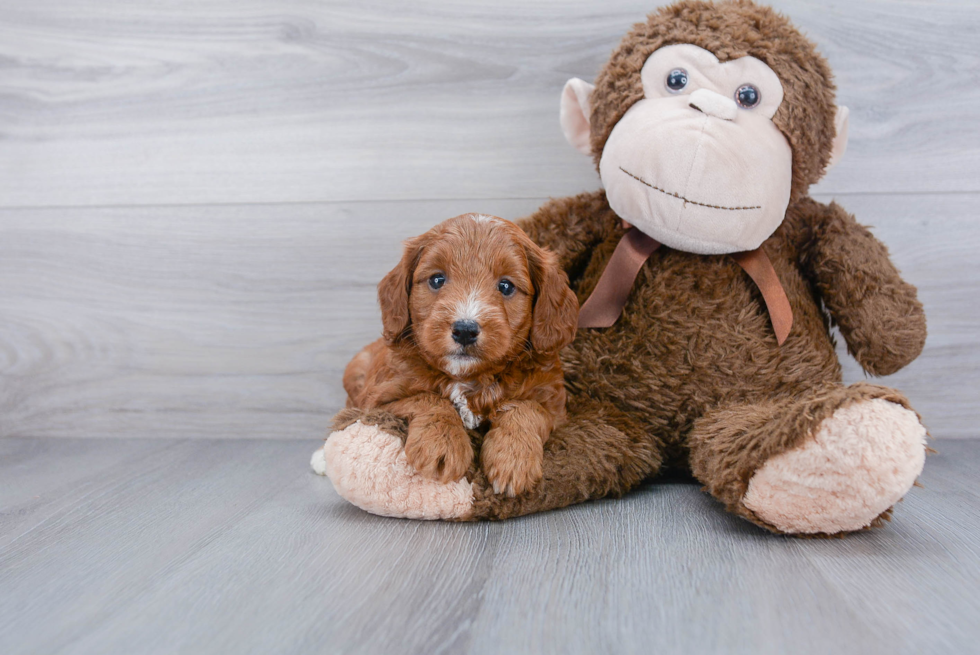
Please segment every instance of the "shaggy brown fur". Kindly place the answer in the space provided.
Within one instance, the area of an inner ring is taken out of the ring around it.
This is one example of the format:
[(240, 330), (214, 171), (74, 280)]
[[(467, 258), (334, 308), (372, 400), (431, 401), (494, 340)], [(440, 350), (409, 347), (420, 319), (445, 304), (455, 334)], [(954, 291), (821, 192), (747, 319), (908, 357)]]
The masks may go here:
[[(473, 463), (474, 451), (467, 429), (487, 421), (490, 427), (482, 443), (481, 466), (493, 486), (512, 495), (524, 492), (540, 480), (544, 443), (565, 417), (566, 394), (558, 352), (574, 338), (578, 305), (555, 256), (536, 245), (514, 224), (495, 217), (467, 214), (448, 220), (406, 243), (402, 261), (378, 284), (385, 338), (368, 345), (348, 365), (343, 378), (350, 408), (385, 411), (407, 421), (405, 452), (409, 463), (425, 476), (445, 482), (461, 478)], [(453, 336), (461, 320), (479, 330), (469, 343)], [(382, 425), (397, 425), (382, 415), (376, 418)], [(430, 284), (434, 278), (442, 279), (435, 288)]]
[[(838, 323), (852, 353), (870, 374), (896, 371), (917, 357), (925, 340), (925, 318), (913, 287), (902, 281), (882, 244), (836, 205), (824, 206), (806, 197), (788, 207), (786, 220), (764, 246), (791, 302), (795, 322), (787, 342), (777, 347), (760, 292), (732, 258), (696, 255), (663, 248), (654, 253), (641, 270), (619, 322), (606, 330), (582, 330), (564, 356), (571, 419), (552, 438), (555, 448), (561, 439), (571, 439), (554, 459), (546, 454), (545, 480), (551, 464), (560, 478), (571, 476), (565, 469), (578, 469), (595, 484), (586, 491), (579, 485), (561, 485), (565, 500), (573, 502), (610, 493), (622, 493), (666, 463), (690, 470), (731, 510), (759, 523), (740, 503), (750, 476), (769, 458), (799, 445), (833, 410), (857, 399), (883, 398), (908, 406), (900, 392), (868, 384), (842, 387), (840, 367), (828, 329), (832, 320)], [(625, 229), (606, 203), (602, 191), (548, 203), (524, 224), (532, 238), (557, 252), (581, 301), (589, 295)], [(558, 499), (522, 498), (520, 503), (489, 500), (485, 511), (496, 518), (545, 508)], [(599, 426), (571, 420), (579, 407), (589, 420), (622, 430), (598, 437)], [(611, 480), (591, 470), (604, 461), (616, 472)], [(638, 440), (623, 449), (626, 434)], [(830, 313), (829, 318), (819, 307), (822, 299)], [(582, 438), (582, 451), (570, 448)], [(593, 433), (583, 440), (581, 430)], [(601, 410), (592, 399), (602, 399)]]
[[(563, 355), (568, 393), (568, 419), (545, 444), (542, 484), (515, 499), (494, 495), (479, 472), (472, 474), (476, 499), (471, 519), (506, 518), (625, 492), (669, 467), (690, 471), (731, 511), (775, 531), (741, 503), (750, 478), (767, 460), (802, 444), (834, 410), (860, 400), (880, 398), (909, 407), (898, 391), (865, 383), (844, 387), (829, 327), (838, 325), (851, 353), (870, 375), (885, 375), (904, 367), (920, 353), (926, 337), (925, 317), (914, 288), (901, 279), (884, 246), (837, 204), (823, 205), (806, 196), (809, 185), (819, 179), (829, 159), (835, 130), (834, 88), (829, 69), (812, 45), (778, 13), (745, 1), (713, 4), (688, 0), (659, 10), (628, 34), (600, 74), (592, 97), (591, 140), (597, 163), (612, 127), (642, 95), (640, 70), (648, 55), (664, 44), (691, 43), (709, 50), (724, 61), (749, 54), (767, 63), (780, 77), (786, 95), (774, 118), (793, 150), (792, 194), (784, 222), (763, 245), (784, 288), (795, 319), (786, 343), (778, 347), (760, 290), (731, 257), (695, 255), (663, 247), (654, 252), (639, 272), (620, 320), (610, 328), (581, 330)], [(601, 191), (550, 201), (521, 224), (534, 241), (557, 254), (581, 303), (590, 295), (625, 229)]]

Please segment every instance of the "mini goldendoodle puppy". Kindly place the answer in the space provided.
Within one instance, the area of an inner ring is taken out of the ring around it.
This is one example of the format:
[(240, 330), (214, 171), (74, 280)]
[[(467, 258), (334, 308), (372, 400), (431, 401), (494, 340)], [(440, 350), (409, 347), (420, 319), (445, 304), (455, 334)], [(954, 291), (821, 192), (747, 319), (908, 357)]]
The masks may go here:
[(554, 255), (536, 245), (514, 223), (482, 214), (466, 214), (445, 221), (424, 234), (406, 241), (403, 259), (378, 285), (384, 336), (361, 351), (347, 366), (344, 377), (349, 407), (383, 409), (409, 421), (405, 451), (408, 462), (424, 476), (444, 482), (462, 478), (475, 458), (468, 430), (490, 424), (480, 451), (480, 464), (495, 492), (514, 496), (534, 486), (542, 477), (543, 446), (554, 427), (564, 421), (566, 396), (559, 351), (575, 338), (578, 304)]

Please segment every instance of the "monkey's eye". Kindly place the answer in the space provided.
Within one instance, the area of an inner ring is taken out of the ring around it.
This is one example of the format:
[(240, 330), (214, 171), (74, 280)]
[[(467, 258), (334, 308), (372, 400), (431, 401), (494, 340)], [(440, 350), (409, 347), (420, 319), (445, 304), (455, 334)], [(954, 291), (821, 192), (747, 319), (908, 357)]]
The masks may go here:
[(516, 288), (514, 284), (509, 280), (503, 279), (498, 282), (497, 287), (501, 294), (505, 296), (511, 296), (515, 292)]
[(669, 91), (674, 92), (678, 92), (684, 89), (688, 83), (688, 76), (687, 71), (681, 68), (677, 68), (669, 72), (665, 82)]
[(446, 278), (444, 274), (440, 273), (435, 273), (429, 278), (428, 282), (430, 289), (437, 290), (445, 284)]
[(737, 104), (743, 108), (749, 109), (758, 105), (761, 100), (761, 94), (755, 86), (750, 84), (746, 84), (738, 88), (736, 92), (735, 97)]

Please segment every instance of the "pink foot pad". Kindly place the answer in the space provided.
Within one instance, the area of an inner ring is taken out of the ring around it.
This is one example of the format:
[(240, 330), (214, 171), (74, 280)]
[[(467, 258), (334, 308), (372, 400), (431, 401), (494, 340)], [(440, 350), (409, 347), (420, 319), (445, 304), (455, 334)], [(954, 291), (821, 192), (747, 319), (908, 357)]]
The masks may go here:
[(862, 529), (903, 497), (921, 472), (924, 464), (926, 431), (914, 412), (882, 399), (873, 399), (842, 407), (821, 423), (814, 436), (802, 446), (770, 459), (751, 477), (743, 504), (763, 520), (786, 533), (829, 534)]
[(444, 484), (423, 477), (408, 464), (401, 439), (372, 425), (363, 425), (358, 421), (344, 429), (331, 434), (321, 450), (315, 452), (311, 461), (314, 471), (329, 478), (340, 496), (361, 509), (377, 515), (416, 519), (434, 520), (463, 518), (470, 513), (473, 503), (473, 491), (471, 485), (465, 478), (452, 483)]

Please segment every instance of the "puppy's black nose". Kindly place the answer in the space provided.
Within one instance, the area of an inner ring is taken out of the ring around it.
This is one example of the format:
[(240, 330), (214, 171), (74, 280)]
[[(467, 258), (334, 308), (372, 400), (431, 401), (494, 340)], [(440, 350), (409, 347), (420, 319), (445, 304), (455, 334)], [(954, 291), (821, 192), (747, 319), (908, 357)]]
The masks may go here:
[(478, 323), (472, 320), (460, 320), (453, 323), (452, 328), (452, 336), (454, 341), (459, 344), (464, 346), (468, 346), (476, 341), (480, 331)]

